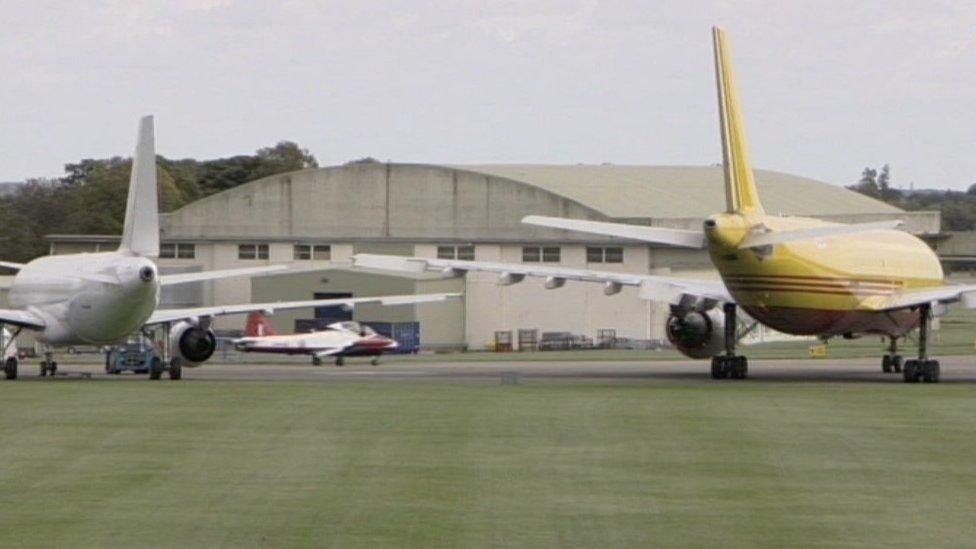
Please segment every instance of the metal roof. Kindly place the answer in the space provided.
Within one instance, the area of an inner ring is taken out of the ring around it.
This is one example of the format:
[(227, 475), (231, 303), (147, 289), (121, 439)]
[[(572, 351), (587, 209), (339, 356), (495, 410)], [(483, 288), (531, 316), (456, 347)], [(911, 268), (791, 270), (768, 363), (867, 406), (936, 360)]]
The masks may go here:
[[(457, 165), (447, 167), (509, 179), (531, 185), (578, 202), (613, 218), (703, 218), (725, 209), (723, 174), (720, 166), (635, 166), (613, 165)], [(761, 200), (767, 213), (803, 216), (898, 213), (903, 210), (844, 188), (812, 179), (775, 171), (755, 170), (756, 181)]]

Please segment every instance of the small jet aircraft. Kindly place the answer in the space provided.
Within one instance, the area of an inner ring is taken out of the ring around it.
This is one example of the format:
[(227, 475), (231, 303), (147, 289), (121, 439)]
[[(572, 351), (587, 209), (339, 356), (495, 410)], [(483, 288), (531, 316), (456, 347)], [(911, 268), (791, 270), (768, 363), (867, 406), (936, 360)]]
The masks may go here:
[(322, 364), (324, 359), (334, 359), (336, 366), (343, 366), (346, 357), (373, 357), (370, 362), (373, 366), (379, 364), (379, 355), (397, 350), (398, 343), (394, 340), (381, 335), (368, 326), (352, 321), (346, 321), (329, 324), (326, 329), (303, 334), (277, 335), (264, 314), (259, 312), (253, 312), (248, 315), (244, 337), (233, 340), (233, 345), (238, 351), (246, 352), (311, 355), (313, 364), (317, 366)]
[(219, 315), (336, 305), (351, 307), (365, 302), (390, 305), (439, 301), (458, 294), (438, 294), (297, 301), (157, 310), (162, 286), (241, 276), (254, 276), (286, 270), (286, 266), (271, 265), (252, 268), (160, 275), (153, 259), (159, 255), (159, 231), (154, 133), (152, 116), (140, 120), (120, 247), (115, 252), (44, 256), (25, 264), (0, 261), (0, 266), (18, 271), (9, 292), (9, 302), (13, 308), (0, 309), (0, 331), (9, 325), (15, 327), (15, 336), (3, 342), (3, 370), (7, 380), (18, 377), (18, 359), (6, 352), (22, 329), (37, 331), (37, 340), (47, 345), (40, 374), (55, 373), (57, 369), (50, 346), (84, 344), (104, 345), (122, 342), (132, 333), (161, 327), (163, 332), (162, 357), (155, 358), (150, 365), (150, 379), (159, 379), (165, 368), (171, 379), (180, 379), (183, 367), (197, 366), (211, 357), (218, 341), (211, 327), (212, 319)]
[[(405, 272), (440, 271), (444, 277), (462, 276), (468, 271), (498, 272), (501, 286), (521, 282), (526, 276), (546, 278), (546, 289), (560, 288), (569, 280), (603, 283), (606, 296), (618, 293), (623, 286), (638, 286), (640, 298), (671, 304), (671, 313), (666, 325), (667, 338), (681, 351), (691, 358), (711, 358), (711, 375), (717, 379), (745, 379), (748, 369), (746, 357), (735, 354), (738, 340), (736, 313), (739, 307), (762, 324), (788, 334), (817, 336), (824, 339), (836, 336), (854, 337), (859, 334), (880, 334), (888, 337), (890, 345), (881, 365), (884, 373), (901, 372), (905, 382), (938, 382), (941, 365), (927, 355), (932, 314), (941, 314), (949, 303), (960, 302), (967, 307), (976, 309), (976, 285), (946, 285), (939, 258), (923, 240), (897, 229), (898, 222), (839, 224), (815, 219), (765, 214), (755, 186), (728, 43), (724, 30), (713, 28), (713, 39), (727, 210), (705, 219), (702, 232), (574, 219), (528, 216), (522, 222), (546, 227), (618, 237), (624, 239), (707, 250), (723, 282), (659, 276), (513, 264), (398, 257), (360, 254), (354, 257), (354, 266)], [(918, 358), (904, 361), (897, 351), (897, 341), (918, 327)]]

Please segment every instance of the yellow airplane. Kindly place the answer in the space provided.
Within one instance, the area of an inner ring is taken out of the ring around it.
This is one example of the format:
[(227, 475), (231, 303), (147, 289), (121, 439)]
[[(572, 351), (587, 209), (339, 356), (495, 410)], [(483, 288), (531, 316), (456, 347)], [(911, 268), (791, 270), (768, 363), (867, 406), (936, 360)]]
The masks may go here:
[[(560, 288), (566, 280), (602, 282), (608, 295), (618, 292), (623, 285), (640, 286), (640, 297), (672, 304), (666, 331), (670, 341), (689, 357), (711, 359), (711, 375), (716, 378), (744, 379), (748, 371), (747, 358), (736, 354), (738, 307), (763, 324), (785, 333), (823, 337), (880, 334), (889, 337), (890, 347), (882, 362), (883, 372), (901, 372), (906, 382), (938, 382), (940, 374), (939, 362), (926, 356), (933, 309), (942, 310), (947, 303), (961, 301), (967, 306), (976, 306), (976, 285), (946, 285), (938, 257), (925, 242), (896, 228), (900, 222), (841, 224), (807, 218), (766, 215), (756, 191), (729, 47), (724, 30), (713, 27), (713, 36), (727, 210), (708, 217), (701, 232), (528, 215), (523, 222), (535, 225), (685, 247), (706, 248), (724, 284), (668, 277), (471, 261), (457, 261), (358, 254), (353, 260), (356, 266), (408, 272), (440, 271), (446, 276), (461, 276), (470, 270), (499, 272), (499, 284), (519, 283), (525, 276), (546, 277), (546, 289)], [(919, 358), (905, 361), (897, 353), (897, 340), (918, 327), (919, 331)]]

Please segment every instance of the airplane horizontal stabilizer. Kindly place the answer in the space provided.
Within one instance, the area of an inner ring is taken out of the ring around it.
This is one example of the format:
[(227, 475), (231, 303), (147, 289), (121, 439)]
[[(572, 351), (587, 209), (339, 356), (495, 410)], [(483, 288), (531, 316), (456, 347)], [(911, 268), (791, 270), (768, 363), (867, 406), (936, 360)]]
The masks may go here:
[(818, 239), (857, 233), (884, 230), (892, 230), (901, 226), (902, 222), (898, 220), (852, 224), (842, 224), (796, 230), (759, 233), (749, 235), (739, 244), (738, 248), (753, 248), (774, 245), (789, 242)]
[(210, 280), (217, 279), (237, 277), (253, 277), (275, 273), (279, 273), (289, 268), (284, 265), (271, 265), (267, 266), (197, 272), (169, 274), (160, 276), (160, 285), (165, 286)]
[(691, 248), (702, 249), (706, 245), (703, 232), (634, 225), (538, 216), (533, 215), (522, 218), (522, 223), (534, 225), (616, 237), (634, 240)]

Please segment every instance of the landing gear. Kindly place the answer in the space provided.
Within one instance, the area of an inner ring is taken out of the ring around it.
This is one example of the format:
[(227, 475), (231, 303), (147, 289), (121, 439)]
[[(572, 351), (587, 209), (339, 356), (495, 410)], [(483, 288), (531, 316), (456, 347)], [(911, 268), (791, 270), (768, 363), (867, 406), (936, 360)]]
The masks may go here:
[(175, 357), (170, 360), (169, 367), (169, 376), (171, 380), (180, 380), (182, 376), (182, 369), (183, 361), (180, 357)]
[(379, 364), (379, 359), (380, 358), (376, 357), (370, 360), (370, 364), (373, 366), (378, 366)]
[(3, 362), (3, 371), (6, 379), (11, 380), (17, 379), (19, 362), (17, 355), (15, 345), (13, 351), (8, 357), (8, 352), (15, 342), (16, 338), (23, 328), (18, 326), (12, 335), (7, 339), (7, 331), (4, 325), (0, 323), (0, 339), (2, 339), (2, 352), (0, 352), (0, 359), (7, 357)]
[(44, 359), (40, 364), (40, 376), (44, 377), (49, 374), (53, 377), (56, 375), (58, 366), (57, 362), (53, 360), (53, 351), (49, 348), (44, 351)]
[(885, 373), (901, 373), (903, 368), (903, 357), (897, 353), (897, 338), (893, 336), (889, 336), (889, 347), (888, 354), (885, 355), (882, 360), (882, 371)]
[(940, 379), (941, 370), (939, 362), (928, 358), (927, 353), (928, 339), (931, 321), (931, 307), (927, 305), (922, 305), (919, 310), (920, 317), (919, 334), (919, 354), (918, 359), (909, 360), (904, 363), (903, 376), (904, 381), (908, 383), (916, 383), (920, 381), (927, 383), (937, 383)]
[(313, 366), (321, 366), (322, 364), (322, 359), (317, 356), (313, 356), (312, 358), (312, 362)]
[(154, 356), (150, 361), (149, 368), (149, 376), (150, 380), (157, 380), (161, 379), (163, 368), (162, 360), (158, 357)]
[(745, 379), (748, 375), (748, 362), (746, 357), (735, 354), (736, 334), (736, 305), (731, 303), (723, 304), (723, 310), (725, 317), (724, 337), (725, 341), (725, 355), (712, 357), (711, 376), (715, 379)]
[(745, 379), (748, 374), (748, 365), (746, 357), (742, 356), (717, 356), (712, 358), (711, 370), (711, 374), (714, 379), (723, 379), (727, 378), (736, 379)]
[(340, 357), (336, 358), (335, 364), (337, 367), (341, 367), (344, 366), (345, 362), (343, 357)]

